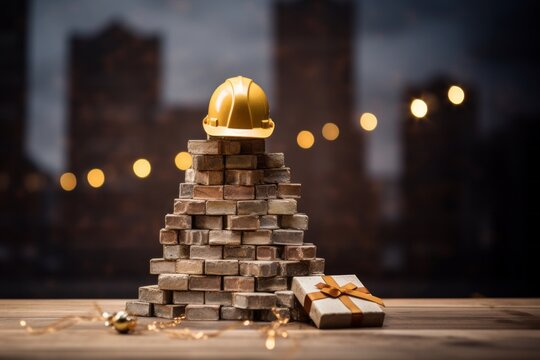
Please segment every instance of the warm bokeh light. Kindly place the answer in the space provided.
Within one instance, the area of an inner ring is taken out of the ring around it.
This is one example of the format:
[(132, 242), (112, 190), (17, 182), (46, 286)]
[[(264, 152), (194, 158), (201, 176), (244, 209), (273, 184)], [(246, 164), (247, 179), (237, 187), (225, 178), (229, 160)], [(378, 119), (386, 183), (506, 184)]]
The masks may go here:
[(104, 184), (105, 180), (105, 175), (104, 173), (101, 169), (95, 168), (91, 170), (90, 170), (87, 175), (87, 180), (90, 186), (97, 188), (101, 187)]
[(175, 160), (175, 164), (177, 168), (181, 170), (185, 170), (189, 168), (192, 164), (192, 158), (190, 154), (186, 152), (181, 152), (176, 155)]
[(309, 131), (305, 130), (298, 132), (297, 139), (298, 146), (304, 149), (308, 149), (312, 147), (314, 143), (315, 139), (313, 134)]
[(150, 174), (151, 170), (151, 165), (149, 161), (146, 159), (142, 158), (137, 160), (133, 163), (133, 170), (136, 176), (140, 178), (145, 178)]
[(76, 175), (70, 172), (66, 172), (61, 175), (59, 180), (61, 188), (66, 191), (71, 191), (76, 188), (77, 183)]
[(462, 104), (465, 98), (465, 95), (464, 91), (461, 87), (457, 86), (454, 85), (449, 88), (448, 93), (448, 98), (452, 104), (458, 105)]
[(322, 133), (323, 137), (327, 140), (332, 141), (337, 139), (339, 135), (339, 128), (336, 124), (332, 123), (325, 123), (322, 129)]
[(410, 109), (411, 113), (417, 118), (421, 118), (425, 117), (428, 111), (428, 107), (426, 102), (420, 99), (415, 99), (411, 102)]
[(363, 113), (360, 118), (360, 125), (364, 130), (369, 131), (373, 131), (377, 126), (378, 121), (375, 115), (371, 113)]

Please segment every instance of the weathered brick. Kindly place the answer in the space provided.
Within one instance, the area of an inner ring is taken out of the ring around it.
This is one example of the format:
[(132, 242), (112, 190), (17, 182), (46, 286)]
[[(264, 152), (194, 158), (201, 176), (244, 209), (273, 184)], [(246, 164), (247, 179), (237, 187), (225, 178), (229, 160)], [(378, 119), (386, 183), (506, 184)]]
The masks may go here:
[(289, 245), (284, 247), (283, 258), (287, 260), (302, 260), (315, 259), (316, 255), (316, 245), (306, 243), (302, 245)]
[(265, 277), (270, 277), (278, 275), (278, 263), (274, 261), (239, 261), (239, 271), (240, 275), (244, 276)]
[(173, 303), (176, 304), (204, 304), (204, 292), (202, 291), (174, 291), (173, 294)]
[(291, 176), (290, 172), (290, 168), (286, 167), (282, 167), (284, 168), (266, 169), (264, 171), (264, 177), (263, 179), (265, 183), (276, 183), (274, 184), (283, 183), (289, 183), (290, 181)]
[(192, 226), (192, 219), (190, 215), (185, 215), (167, 214), (165, 217), (165, 228), (168, 229), (190, 229)]
[(257, 246), (256, 252), (256, 256), (257, 260), (271, 260), (280, 259), (281, 257), (282, 249), (281, 247), (271, 246), (261, 245), (263, 246)]
[(308, 261), (309, 265), (309, 274), (324, 274), (325, 266), (325, 259), (323, 258), (316, 258)]
[(222, 170), (214, 171), (206, 171), (191, 169), (187, 169), (185, 173), (185, 183), (192, 183), (204, 185), (222, 185), (224, 182), (224, 173)]
[(183, 230), (179, 231), (178, 239), (180, 244), (189, 245), (204, 245), (208, 244), (209, 230), (192, 229), (194, 230)]
[(268, 214), (287, 215), (291, 215), (297, 213), (297, 203), (295, 199), (268, 199)]
[(278, 216), (276, 215), (262, 215), (264, 216), (260, 216), (259, 221), (260, 219), (260, 229), (277, 229), (279, 228), (278, 223)]
[(226, 229), (233, 230), (255, 230), (259, 228), (259, 220), (258, 216), (254, 215), (227, 215), (226, 217), (227, 221), (226, 225)]
[(255, 246), (249, 245), (242, 245), (238, 246), (223, 246), (223, 259), (234, 259), (255, 260)]
[(249, 292), (253, 292), (255, 288), (255, 278), (246, 276), (223, 276), (223, 291)]
[(208, 200), (206, 203), (206, 214), (211, 215), (231, 215), (236, 214), (236, 201), (232, 200)]
[(287, 229), (308, 230), (308, 223), (309, 217), (305, 214), (298, 213), (293, 215), (284, 215), (280, 216), (280, 221), (281, 227)]
[(180, 199), (175, 199), (174, 204), (174, 214), (187, 214), (191, 215), (198, 214), (205, 214), (206, 208), (206, 200)]
[(221, 141), (217, 140), (188, 140), (188, 152), (193, 155), (218, 155), (222, 153)]
[(223, 186), (219, 185), (199, 185), (197, 184), (193, 186), (193, 198), (195, 199), (214, 200), (218, 200), (223, 199)]
[(192, 245), (190, 249), (190, 259), (221, 259), (222, 257), (223, 246), (196, 245)]
[(220, 318), (223, 320), (252, 320), (253, 318), (253, 311), (248, 309), (239, 309), (235, 307), (231, 306), (221, 306), (220, 313)]
[(227, 140), (223, 139), (222, 141), (221, 139), (222, 153), (225, 155), (231, 155), (240, 154), (241, 150), (241, 146), (240, 142), (232, 140)]
[(304, 232), (300, 230), (292, 230), (276, 229), (278, 230), (273, 230), (272, 235), (272, 243), (279, 245), (303, 245), (303, 240)]
[(257, 199), (273, 199), (277, 198), (277, 188), (276, 184), (264, 184), (260, 185), (256, 185), (255, 188), (256, 192), (255, 197)]
[(255, 315), (255, 319), (259, 321), (270, 322), (277, 320), (276, 314), (282, 319), (286, 319), (284, 318), (290, 319), (291, 316), (289, 308), (281, 307), (277, 307), (275, 308), (263, 310), (257, 310)]
[(309, 261), (288, 261), (282, 260), (278, 262), (279, 266), (279, 276), (305, 276), (309, 274)]
[(236, 139), (238, 140), (234, 140), (239, 142), (241, 147), (240, 152), (242, 154), (260, 154), (265, 152), (265, 139)]
[(256, 231), (246, 231), (242, 232), (242, 244), (249, 245), (265, 245), (272, 244), (271, 235), (272, 237), (272, 230), (258, 230)]
[(205, 215), (195, 215), (194, 218), (194, 227), (198, 229), (202, 229), (219, 230), (223, 228), (223, 217), (221, 216)]
[(167, 290), (163, 290), (159, 289), (157, 285), (151, 285), (147, 286), (139, 287), (139, 300), (145, 302), (156, 304), (163, 304), (170, 303), (172, 298), (172, 292)]
[[(175, 268), (175, 272), (181, 274), (204, 274), (204, 259), (180, 259), (176, 261)], [(191, 253), (191, 248), (190, 251)]]
[(225, 169), (257, 169), (257, 155), (230, 155), (225, 157)]
[(221, 230), (210, 230), (209, 237), (209, 245), (241, 245), (241, 231)]
[(189, 276), (185, 274), (160, 274), (158, 278), (158, 288), (166, 290), (188, 290), (188, 282)]
[(173, 260), (166, 260), (162, 258), (152, 258), (154, 259), (150, 259), (150, 274), (174, 273), (175, 273), (175, 261)]
[(295, 296), (292, 290), (284, 290), (282, 291), (276, 291), (275, 294), (277, 297), (277, 305), (278, 307), (282, 307), (293, 308), (295, 303)]
[(264, 153), (266, 154), (262, 154), (258, 155), (258, 168), (264, 169), (267, 168), (280, 168), (284, 166), (284, 154), (282, 153)]
[(184, 259), (189, 258), (189, 247), (190, 246), (178, 244), (180, 245), (164, 245), (163, 248), (163, 258), (167, 260), (169, 260)]
[(256, 291), (270, 291), (270, 292), (286, 290), (288, 289), (287, 278), (285, 277), (273, 276), (275, 277), (260, 277), (256, 278)]
[(301, 196), (301, 184), (297, 183), (281, 183), (277, 185), (277, 197), (280, 198), (288, 198), (299, 199)]
[(224, 165), (223, 156), (219, 155), (192, 155), (192, 168), (196, 170), (202, 171), (206, 171), (213, 170), (213, 171), (220, 170), (224, 170)]
[(250, 292), (244, 292), (240, 293), (233, 293), (233, 306), (243, 309), (270, 309), (276, 306), (277, 300), (276, 295), (272, 293)]
[(225, 184), (234, 185), (250, 186), (251, 185), (261, 184), (263, 181), (263, 170), (226, 170), (225, 175)]
[(231, 292), (219, 291), (206, 291), (205, 294), (205, 304), (214, 305), (226, 305), (228, 306), (232, 305), (232, 294)]
[(148, 302), (136, 300), (131, 300), (126, 302), (126, 306), (125, 311), (129, 314), (135, 316), (141, 316), (148, 317), (153, 315), (153, 304), (152, 304)]
[(247, 200), (255, 198), (255, 186), (248, 186), (228, 185), (224, 185), (224, 199), (237, 200)]
[(306, 312), (300, 303), (295, 298), (295, 306), (291, 309), (290, 310), (290, 316), (291, 321), (304, 322), (311, 322), (311, 320), (310, 316)]
[(200, 305), (190, 304), (186, 306), (186, 320), (200, 321), (207, 320), (219, 320), (220, 312), (220, 305)]
[(179, 317), (185, 313), (185, 305), (160, 304), (155, 304), (153, 310), (155, 318), (156, 317), (164, 318), (169, 319), (173, 319)]
[(189, 198), (193, 198), (193, 189), (195, 184), (191, 183), (180, 183), (179, 188), (179, 198), (183, 198), (185, 199)]
[(237, 202), (237, 215), (263, 215), (267, 214), (268, 204), (267, 206), (267, 201), (263, 200), (241, 200)]
[(164, 245), (173, 245), (178, 243), (178, 233), (176, 230), (170, 229), (161, 229), (160, 231), (159, 238), (159, 242)]
[(217, 291), (221, 289), (221, 276), (217, 276), (195, 275), (190, 275), (189, 280), (189, 290), (208, 291)]
[(231, 259), (224, 260), (220, 259), (218, 260), (210, 259), (206, 259), (205, 262), (205, 275), (238, 275), (239, 269), (238, 260), (229, 260)]

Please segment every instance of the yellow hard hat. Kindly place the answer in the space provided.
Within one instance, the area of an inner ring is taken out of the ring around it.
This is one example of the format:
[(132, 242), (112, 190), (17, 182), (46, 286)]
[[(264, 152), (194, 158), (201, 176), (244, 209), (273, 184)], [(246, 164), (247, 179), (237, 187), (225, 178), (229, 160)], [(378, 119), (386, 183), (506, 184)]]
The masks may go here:
[(211, 136), (226, 137), (239, 137), (266, 138), (271, 135), (275, 127), (274, 123), (269, 117), (269, 108), (266, 95), (260, 86), (251, 79), (240, 76), (228, 79), (215, 90), (209, 102), (208, 114), (203, 120), (203, 127), (207, 134)]

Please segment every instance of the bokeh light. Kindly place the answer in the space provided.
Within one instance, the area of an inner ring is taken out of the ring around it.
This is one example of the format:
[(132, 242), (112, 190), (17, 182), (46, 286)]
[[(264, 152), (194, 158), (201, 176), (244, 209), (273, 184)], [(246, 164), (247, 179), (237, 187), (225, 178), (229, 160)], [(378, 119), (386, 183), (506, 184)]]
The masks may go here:
[(95, 168), (91, 170), (90, 170), (87, 175), (87, 180), (90, 186), (97, 188), (101, 187), (104, 184), (105, 180), (105, 175), (104, 173), (101, 169)]
[(421, 118), (425, 117), (428, 111), (428, 107), (426, 102), (420, 99), (415, 99), (411, 102), (410, 109), (411, 113), (417, 118)]
[(458, 105), (462, 104), (465, 98), (465, 95), (464, 91), (461, 87), (457, 86), (454, 85), (449, 88), (448, 93), (448, 98), (452, 104)]
[(324, 125), (322, 129), (322, 134), (325, 139), (331, 141), (333, 141), (337, 139), (339, 135), (339, 127), (335, 124), (330, 122), (325, 124)]
[(362, 128), (363, 129), (367, 131), (372, 131), (376, 128), (378, 123), (377, 118), (374, 114), (370, 113), (363, 113), (361, 116), (359, 121)]
[(66, 191), (72, 191), (77, 185), (77, 180), (75, 174), (74, 174), (70, 172), (66, 172), (61, 175), (59, 181), (61, 188)]
[(177, 168), (181, 170), (185, 170), (189, 168), (192, 164), (192, 159), (191, 155), (187, 152), (181, 152), (176, 155), (175, 160), (175, 164)]
[(308, 149), (312, 147), (315, 141), (314, 135), (309, 131), (305, 130), (299, 132), (297, 136), (297, 140), (298, 146), (304, 149)]
[(151, 165), (149, 161), (146, 159), (142, 158), (137, 160), (133, 163), (133, 170), (136, 176), (140, 178), (146, 178), (151, 172)]

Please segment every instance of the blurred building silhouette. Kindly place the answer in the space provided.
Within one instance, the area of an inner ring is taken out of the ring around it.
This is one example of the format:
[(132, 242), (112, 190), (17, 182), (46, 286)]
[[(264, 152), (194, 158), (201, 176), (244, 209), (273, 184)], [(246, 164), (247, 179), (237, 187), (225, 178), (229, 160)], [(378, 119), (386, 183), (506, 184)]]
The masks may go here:
[[(291, 167), (293, 181), (302, 183), (303, 194), (299, 209), (306, 211), (310, 217), (310, 229), (306, 235), (306, 240), (315, 242), (326, 259), (328, 272), (345, 272), (372, 273), (376, 268), (377, 247), (374, 241), (374, 222), (378, 211), (372, 197), (370, 185), (365, 176), (365, 146), (363, 137), (356, 124), (354, 112), (354, 75), (355, 3), (347, 1), (303, 1), (277, 1), (274, 8), (275, 38), (276, 104), (272, 115), (276, 121), (276, 131), (270, 141), (276, 148), (285, 153), (287, 165)], [(309, 130), (314, 134), (316, 140), (313, 147), (307, 150), (299, 148), (296, 143), (296, 135), (302, 130)], [(334, 142), (325, 140), (321, 135), (322, 126), (329, 121), (337, 124), (340, 130), (339, 137)]]

